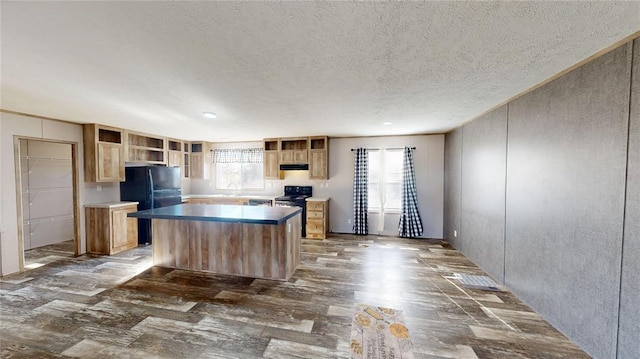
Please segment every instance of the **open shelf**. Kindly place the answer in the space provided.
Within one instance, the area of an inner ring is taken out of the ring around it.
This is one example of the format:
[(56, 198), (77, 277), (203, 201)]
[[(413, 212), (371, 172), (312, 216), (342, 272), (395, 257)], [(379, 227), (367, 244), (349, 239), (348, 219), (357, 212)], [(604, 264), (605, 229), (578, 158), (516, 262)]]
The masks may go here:
[(191, 146), (191, 153), (201, 153), (203, 148), (203, 145), (200, 143), (192, 143)]
[(264, 142), (264, 150), (267, 151), (277, 151), (278, 149), (278, 140), (276, 139), (265, 139)]
[(122, 131), (118, 130), (112, 130), (104, 128), (98, 128), (98, 141), (101, 142), (105, 142), (121, 144), (122, 142)]
[(134, 162), (157, 163), (165, 163), (164, 155), (164, 151), (152, 150), (148, 148), (141, 148), (129, 146), (128, 157), (129, 162)]
[(321, 137), (323, 138), (310, 138), (309, 143), (309, 148), (313, 150), (317, 149), (322, 150), (326, 149), (326, 137)]
[(281, 139), (280, 144), (281, 142), (281, 146), (280, 149), (283, 150), (306, 150), (307, 148), (307, 138), (302, 138), (298, 139)]
[(126, 161), (131, 162), (136, 162), (154, 164), (167, 164), (166, 151), (168, 141), (163, 137), (149, 135), (141, 133), (127, 132), (127, 144), (125, 152), (126, 156)]
[(168, 150), (173, 151), (182, 151), (181, 141), (173, 140), (168, 140)]
[(147, 148), (159, 149), (164, 150), (165, 140), (161, 138), (138, 134), (130, 133), (128, 135), (128, 142), (129, 146), (135, 146)]

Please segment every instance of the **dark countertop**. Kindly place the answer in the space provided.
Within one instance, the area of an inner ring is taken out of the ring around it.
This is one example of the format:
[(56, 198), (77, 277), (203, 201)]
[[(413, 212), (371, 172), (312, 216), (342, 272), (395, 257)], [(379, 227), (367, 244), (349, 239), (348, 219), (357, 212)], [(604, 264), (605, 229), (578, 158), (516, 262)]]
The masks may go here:
[(297, 214), (302, 212), (302, 209), (298, 207), (280, 207), (258, 206), (224, 205), (186, 204), (177, 205), (129, 213), (127, 217), (132, 217), (150, 219), (164, 219), (187, 220), (202, 221), (225, 222), (235, 222), (259, 224), (280, 224)]

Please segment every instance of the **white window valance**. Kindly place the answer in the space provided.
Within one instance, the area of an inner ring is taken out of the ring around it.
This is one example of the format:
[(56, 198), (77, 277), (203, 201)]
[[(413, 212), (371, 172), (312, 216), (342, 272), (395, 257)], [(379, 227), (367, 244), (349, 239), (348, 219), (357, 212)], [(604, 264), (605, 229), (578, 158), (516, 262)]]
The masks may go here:
[(262, 148), (239, 148), (237, 149), (213, 149), (213, 163), (263, 163), (264, 151)]

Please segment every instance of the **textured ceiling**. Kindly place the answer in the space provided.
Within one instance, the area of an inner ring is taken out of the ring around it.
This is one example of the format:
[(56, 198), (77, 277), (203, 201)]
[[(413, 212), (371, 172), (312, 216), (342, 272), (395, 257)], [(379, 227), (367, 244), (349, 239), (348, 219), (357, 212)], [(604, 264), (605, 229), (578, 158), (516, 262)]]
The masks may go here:
[[(640, 30), (640, 2), (181, 2), (1, 2), (1, 109), (78, 122), (94, 122), (186, 139), (223, 140), (244, 140), (303, 135), (356, 136), (437, 133), (451, 129), (624, 38)], [(202, 111), (216, 112), (219, 118), (212, 120), (202, 118)]]

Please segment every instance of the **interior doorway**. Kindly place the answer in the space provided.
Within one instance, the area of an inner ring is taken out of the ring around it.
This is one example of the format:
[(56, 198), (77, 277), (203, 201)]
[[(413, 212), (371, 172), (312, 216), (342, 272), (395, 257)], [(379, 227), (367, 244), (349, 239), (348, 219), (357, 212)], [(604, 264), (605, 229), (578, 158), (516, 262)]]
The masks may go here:
[(62, 259), (79, 255), (79, 222), (77, 197), (77, 145), (72, 143), (25, 138), (16, 138), (16, 167), (18, 207), (18, 224), (21, 248), (20, 270), (32, 269)]

